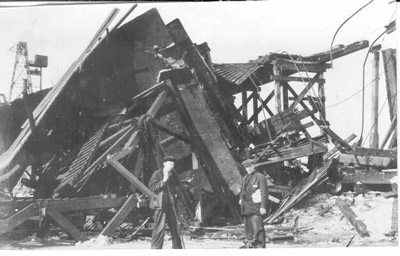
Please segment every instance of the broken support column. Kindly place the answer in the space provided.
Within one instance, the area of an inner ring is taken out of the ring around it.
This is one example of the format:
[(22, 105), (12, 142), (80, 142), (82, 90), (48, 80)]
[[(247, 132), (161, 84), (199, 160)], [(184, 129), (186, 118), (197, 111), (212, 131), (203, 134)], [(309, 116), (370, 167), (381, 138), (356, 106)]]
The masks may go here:
[(240, 222), (240, 217), (238, 211), (233, 205), (233, 195), (239, 194), (241, 186), (241, 177), (239, 164), (235, 160), (231, 154), (229, 149), (221, 133), (214, 116), (210, 111), (208, 107), (205, 99), (202, 94), (199, 84), (198, 85), (194, 79), (190, 84), (186, 85), (181, 84), (179, 85), (169, 84), (175, 95), (177, 102), (180, 106), (181, 115), (189, 133), (192, 138), (196, 156), (203, 165), (207, 166), (206, 174), (214, 191), (219, 198), (221, 203), (225, 203), (229, 206), (233, 216)]

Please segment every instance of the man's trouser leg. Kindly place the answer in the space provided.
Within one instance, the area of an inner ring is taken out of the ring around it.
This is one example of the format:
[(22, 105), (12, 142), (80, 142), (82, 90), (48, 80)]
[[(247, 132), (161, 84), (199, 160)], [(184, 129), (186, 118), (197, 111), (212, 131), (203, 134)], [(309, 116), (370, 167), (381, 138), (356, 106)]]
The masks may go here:
[(249, 218), (251, 219), (251, 224), (254, 236), (254, 242), (259, 244), (263, 246), (261, 247), (265, 247), (265, 231), (262, 217), (258, 215), (253, 215)]
[(171, 233), (172, 241), (172, 248), (175, 249), (182, 249), (182, 242), (180, 237), (180, 233), (178, 229), (178, 225), (174, 210), (173, 209), (171, 205), (168, 205), (167, 208), (166, 216), (169, 229)]
[(246, 241), (251, 244), (254, 240), (254, 236), (253, 227), (251, 220), (251, 218), (252, 216), (245, 215), (244, 218), (244, 219), (245, 237)]
[(156, 210), (154, 214), (154, 227), (152, 233), (151, 248), (154, 249), (162, 249), (164, 240), (165, 230), (165, 221), (166, 215), (164, 211), (162, 210)]

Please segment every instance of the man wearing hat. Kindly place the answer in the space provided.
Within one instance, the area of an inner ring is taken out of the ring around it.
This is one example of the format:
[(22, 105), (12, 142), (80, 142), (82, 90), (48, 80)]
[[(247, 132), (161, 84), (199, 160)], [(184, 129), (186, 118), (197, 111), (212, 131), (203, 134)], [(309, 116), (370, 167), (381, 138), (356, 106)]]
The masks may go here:
[(151, 249), (162, 249), (165, 235), (165, 221), (167, 221), (172, 238), (172, 249), (182, 249), (182, 240), (181, 242), (177, 218), (177, 214), (174, 197), (176, 196), (176, 180), (177, 178), (174, 173), (173, 170), (176, 160), (173, 156), (166, 156), (163, 160), (163, 168), (160, 169), (154, 172), (150, 180), (149, 185), (150, 190), (154, 192), (155, 196), (150, 202), (150, 208), (155, 209), (154, 218), (154, 227), (152, 234)]
[(246, 169), (247, 173), (244, 177), (240, 195), (241, 213), (244, 217), (245, 237), (246, 235), (245, 245), (240, 248), (265, 248), (265, 233), (262, 216), (266, 215), (268, 207), (268, 195), (267, 184), (265, 176), (255, 171), (255, 168), (251, 160), (247, 160), (242, 163)]

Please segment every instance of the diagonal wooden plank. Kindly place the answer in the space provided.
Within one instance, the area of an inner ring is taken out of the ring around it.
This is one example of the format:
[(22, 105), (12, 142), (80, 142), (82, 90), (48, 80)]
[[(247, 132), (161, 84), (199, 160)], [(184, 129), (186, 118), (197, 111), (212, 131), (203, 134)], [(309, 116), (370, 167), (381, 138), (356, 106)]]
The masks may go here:
[(113, 232), (124, 220), (127, 216), (133, 209), (136, 205), (136, 200), (137, 202), (135, 195), (130, 195), (123, 205), (114, 216), (111, 220), (101, 232), (99, 235), (110, 236)]
[(154, 118), (159, 109), (161, 108), (165, 100), (167, 95), (167, 91), (163, 90), (165, 91), (160, 92), (156, 99), (154, 101), (152, 105), (147, 112), (147, 116), (148, 115)]
[(50, 217), (61, 227), (70, 235), (77, 241), (84, 241), (89, 239), (82, 233), (67, 219), (59, 212), (51, 207), (46, 209), (46, 214)]
[(136, 187), (143, 193), (149, 196), (149, 197), (153, 197), (154, 195), (155, 194), (137, 178), (127, 169), (120, 163), (116, 160), (112, 158), (108, 159), (108, 161), (110, 164), (112, 166), (131, 183)]
[(295, 101), (291, 104), (290, 109), (294, 109), (303, 99), (305, 96), (315, 83), (314, 81), (319, 78), (320, 74), (321, 73), (317, 73), (313, 78), (314, 79), (310, 81), (299, 95)]

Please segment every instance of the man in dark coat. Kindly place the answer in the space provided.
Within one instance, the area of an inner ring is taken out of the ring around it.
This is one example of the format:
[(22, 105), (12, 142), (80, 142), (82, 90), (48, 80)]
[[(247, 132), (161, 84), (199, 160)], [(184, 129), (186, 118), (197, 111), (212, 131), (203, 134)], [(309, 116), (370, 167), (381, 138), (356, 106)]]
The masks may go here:
[(165, 221), (167, 221), (172, 238), (172, 249), (182, 249), (182, 243), (179, 230), (177, 218), (177, 213), (174, 199), (177, 195), (176, 192), (177, 178), (173, 171), (176, 159), (170, 156), (168, 156), (163, 158), (163, 168), (154, 172), (150, 180), (149, 185), (150, 190), (155, 193), (155, 197), (150, 200), (150, 208), (155, 209), (154, 218), (154, 227), (152, 234), (151, 249), (162, 249), (165, 235)]
[(245, 243), (246, 244), (240, 248), (265, 248), (265, 233), (262, 216), (266, 215), (268, 207), (268, 195), (267, 184), (265, 176), (260, 173), (256, 172), (252, 162), (248, 160), (242, 163), (246, 169), (247, 173), (244, 177), (240, 195), (241, 213), (244, 217), (245, 234), (246, 238)]

